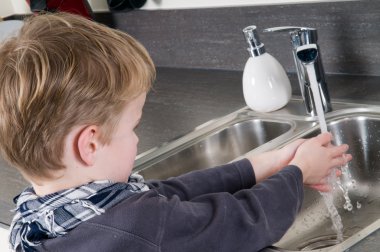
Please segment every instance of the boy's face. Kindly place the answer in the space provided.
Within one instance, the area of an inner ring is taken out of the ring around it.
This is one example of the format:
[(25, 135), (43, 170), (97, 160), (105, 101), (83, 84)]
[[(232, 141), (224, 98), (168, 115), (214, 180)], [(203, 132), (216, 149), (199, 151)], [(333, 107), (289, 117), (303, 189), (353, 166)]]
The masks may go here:
[(102, 146), (100, 150), (100, 154), (96, 161), (99, 168), (98, 173), (99, 179), (107, 179), (116, 182), (126, 182), (131, 174), (137, 152), (137, 145), (139, 140), (134, 131), (138, 125), (142, 114), (142, 110), (146, 97), (146, 93), (143, 93), (126, 105), (122, 111), (119, 123), (116, 125), (114, 133), (112, 135), (110, 143)]

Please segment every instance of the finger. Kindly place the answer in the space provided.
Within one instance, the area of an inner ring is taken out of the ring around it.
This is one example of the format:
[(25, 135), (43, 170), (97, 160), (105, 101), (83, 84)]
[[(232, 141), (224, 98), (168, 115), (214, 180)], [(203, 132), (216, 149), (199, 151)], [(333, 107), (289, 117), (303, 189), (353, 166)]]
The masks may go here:
[(317, 184), (327, 184), (328, 182), (328, 177), (327, 179), (328, 176), (328, 175), (325, 177), (318, 181), (320, 182)]
[(352, 159), (353, 158), (351, 154), (343, 154), (345, 159), (346, 159), (347, 162), (350, 162)]
[[(331, 162), (331, 166), (332, 168), (337, 167), (339, 167), (347, 164), (348, 162), (346, 155), (342, 155), (332, 159)], [(348, 157), (351, 156), (350, 154)]]
[(326, 133), (319, 134), (316, 138), (316, 142), (317, 140), (322, 146), (326, 146), (331, 143), (332, 138), (332, 134), (328, 132), (324, 132)]
[(335, 157), (342, 156), (349, 148), (350, 147), (346, 144), (344, 144), (337, 146), (333, 146), (329, 147), (329, 149), (331, 157)]
[(311, 185), (306, 185), (309, 187), (318, 191), (323, 192), (328, 192), (332, 190), (332, 189), (331, 185), (327, 184), (315, 184)]
[(340, 177), (342, 175), (342, 171), (339, 169), (334, 169), (337, 177)]
[[(326, 176), (321, 179), (318, 184), (327, 184), (334, 183), (335, 177), (340, 177), (342, 175), (342, 171), (340, 169), (336, 168), (331, 168)], [(335, 176), (331, 173), (334, 173), (335, 171)]]

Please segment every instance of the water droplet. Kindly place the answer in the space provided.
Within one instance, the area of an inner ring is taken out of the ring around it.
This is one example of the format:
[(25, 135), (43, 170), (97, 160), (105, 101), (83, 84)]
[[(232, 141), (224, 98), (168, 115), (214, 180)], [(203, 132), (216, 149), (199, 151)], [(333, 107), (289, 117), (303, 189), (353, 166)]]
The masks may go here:
[(360, 209), (361, 207), (361, 205), (359, 201), (358, 200), (356, 205), (357, 209)]

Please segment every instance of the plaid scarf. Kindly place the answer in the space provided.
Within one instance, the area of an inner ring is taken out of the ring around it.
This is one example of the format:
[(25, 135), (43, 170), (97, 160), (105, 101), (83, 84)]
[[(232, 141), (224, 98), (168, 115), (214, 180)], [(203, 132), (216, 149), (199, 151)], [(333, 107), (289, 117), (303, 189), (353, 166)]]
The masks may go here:
[(14, 200), (17, 205), (16, 212), (11, 225), (10, 242), (12, 250), (16, 250), (20, 245), (21, 251), (36, 251), (33, 247), (41, 244), (42, 240), (58, 237), (63, 235), (83, 222), (103, 213), (109, 208), (132, 195), (149, 190), (149, 188), (144, 182), (143, 177), (137, 174), (132, 174), (127, 183), (113, 183), (109, 181), (96, 181), (79, 187), (61, 191), (41, 197), (37, 196), (31, 187), (27, 188), (18, 196)]

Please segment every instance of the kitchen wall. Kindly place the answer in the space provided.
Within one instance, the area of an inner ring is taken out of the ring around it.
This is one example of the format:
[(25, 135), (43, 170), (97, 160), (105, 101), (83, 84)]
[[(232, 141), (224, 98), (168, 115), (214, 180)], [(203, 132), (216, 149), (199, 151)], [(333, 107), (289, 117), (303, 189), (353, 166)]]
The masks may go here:
[[(126, 31), (141, 41), (147, 48), (151, 54), (157, 66), (233, 70), (242, 70), (247, 59), (246, 45), (241, 30), (246, 26), (254, 24), (258, 26), (259, 31), (268, 27), (289, 25), (314, 27), (318, 29), (319, 39), (324, 66), (327, 73), (336, 73), (360, 75), (380, 75), (380, 27), (380, 1), (340, 1), (328, 2), (324, 0), (314, 3), (310, 0), (269, 0), (267, 5), (263, 5), (263, 0), (244, 0), (234, 1), (234, 7), (227, 7), (231, 1), (208, 1), (202, 4), (196, 1), (172, 0), (149, 0), (142, 10), (138, 10), (114, 13), (101, 12), (104, 5), (103, 0), (88, 0), (94, 8), (96, 19), (109, 25)], [(261, 39), (264, 43), (268, 52), (278, 58), (288, 72), (295, 72), (290, 43), (288, 34), (264, 34), (260, 32)], [(3, 11), (13, 8), (22, 14), (21, 2), (25, 4), (24, 0), (6, 1), (2, 6)], [(219, 8), (209, 8), (215, 5)], [(296, 3), (302, 1), (302, 4)]]
[[(246, 26), (254, 24), (258, 26), (259, 30), (269, 27), (287, 25), (313, 27), (318, 28), (319, 40), (325, 71), (329, 73), (336, 73), (362, 75), (380, 75), (380, 1), (365, 1), (329, 2), (278, 5), (212, 8), (159, 10), (141, 10), (125, 12), (97, 14), (98, 19), (131, 34), (142, 42), (150, 52), (157, 66), (174, 67), (215, 69), (242, 70), (247, 59), (246, 45), (241, 30)], [(288, 34), (264, 34), (260, 32), (261, 38), (265, 44), (267, 51), (279, 59), (288, 72), (295, 72), (290, 43)]]

